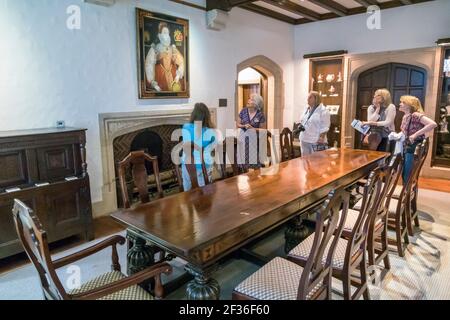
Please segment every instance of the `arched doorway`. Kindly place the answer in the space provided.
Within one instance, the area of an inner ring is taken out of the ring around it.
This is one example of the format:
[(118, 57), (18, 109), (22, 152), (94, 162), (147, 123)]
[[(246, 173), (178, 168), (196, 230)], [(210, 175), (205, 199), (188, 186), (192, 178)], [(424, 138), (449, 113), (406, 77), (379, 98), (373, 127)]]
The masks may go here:
[[(423, 68), (412, 65), (396, 63), (387, 63), (368, 70), (360, 74), (358, 78), (357, 101), (357, 105), (355, 118), (365, 121), (367, 118), (367, 109), (372, 103), (372, 99), (373, 95), (377, 89), (386, 88), (391, 92), (393, 102), (397, 108), (397, 113), (395, 123), (397, 133), (400, 129), (403, 113), (398, 110), (400, 97), (403, 95), (413, 95), (418, 97), (424, 106), (426, 91), (426, 87), (427, 71)], [(356, 133), (355, 142), (355, 148), (361, 148), (362, 146), (360, 133)]]
[(245, 107), (248, 100), (250, 96), (254, 94), (258, 94), (262, 96), (264, 100), (264, 109), (263, 111), (265, 115), (268, 115), (268, 78), (263, 74), (252, 68), (247, 68), (238, 73), (238, 103), (237, 101), (238, 108), (237, 112), (239, 113), (243, 107)]
[(259, 85), (260, 94), (264, 97), (265, 103), (265, 109), (267, 121), (267, 127), (271, 129), (275, 128), (282, 129), (283, 125), (284, 99), (284, 93), (283, 72), (280, 66), (265, 56), (255, 56), (244, 61), (238, 64), (237, 69), (236, 87), (235, 96), (235, 118), (236, 120), (242, 107), (243, 99), (241, 95), (243, 95), (242, 88), (239, 83), (239, 74), (246, 69), (250, 68), (260, 74), (261, 78), (260, 87)]

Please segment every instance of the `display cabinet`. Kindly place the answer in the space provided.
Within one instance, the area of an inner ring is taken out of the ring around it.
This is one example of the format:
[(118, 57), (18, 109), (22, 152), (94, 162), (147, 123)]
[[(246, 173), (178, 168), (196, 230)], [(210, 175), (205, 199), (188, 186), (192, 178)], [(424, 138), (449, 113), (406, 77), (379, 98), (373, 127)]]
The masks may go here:
[(439, 73), (440, 71), (440, 80), (436, 112), (436, 122), (438, 125), (437, 129), (435, 130), (432, 166), (441, 166), (450, 167), (450, 99), (450, 45), (441, 48), (442, 52), (442, 58)]
[(343, 83), (343, 56), (335, 57), (317, 58), (310, 60), (310, 82), (309, 91), (317, 91), (321, 95), (323, 105), (330, 111), (331, 122), (330, 129), (328, 133), (328, 143), (330, 147), (339, 147), (341, 142), (341, 131)]

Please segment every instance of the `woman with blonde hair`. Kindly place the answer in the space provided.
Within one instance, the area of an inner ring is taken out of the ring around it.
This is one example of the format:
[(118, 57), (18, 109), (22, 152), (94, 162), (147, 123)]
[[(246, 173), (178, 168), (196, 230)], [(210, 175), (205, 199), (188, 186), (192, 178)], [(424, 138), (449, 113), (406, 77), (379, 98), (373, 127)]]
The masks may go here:
[(372, 105), (368, 109), (368, 120), (362, 124), (365, 125), (370, 125), (371, 129), (369, 135), (364, 138), (365, 142), (369, 144), (369, 149), (380, 151), (388, 151), (388, 137), (391, 132), (395, 132), (395, 126), (396, 108), (394, 104), (392, 104), (392, 100), (390, 92), (386, 89), (378, 89), (374, 94)]
[(431, 133), (437, 126), (436, 122), (424, 115), (422, 106), (420, 100), (414, 96), (405, 95), (400, 98), (400, 111), (404, 112), (405, 114), (402, 120), (401, 130), (405, 137), (404, 159), (403, 180), (405, 184), (409, 178), (412, 167), (414, 157), (415, 147), (425, 139), (426, 135)]

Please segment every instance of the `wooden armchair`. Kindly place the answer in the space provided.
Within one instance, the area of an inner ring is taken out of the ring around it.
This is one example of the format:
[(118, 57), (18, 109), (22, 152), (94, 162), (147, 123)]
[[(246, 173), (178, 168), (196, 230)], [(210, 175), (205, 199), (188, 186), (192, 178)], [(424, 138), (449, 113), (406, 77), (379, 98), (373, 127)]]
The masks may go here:
[[(237, 286), (233, 291), (232, 298), (236, 300), (314, 300), (331, 299), (331, 265), (339, 237), (341, 233), (346, 216), (346, 209), (340, 216), (340, 207), (348, 208), (349, 194), (342, 188), (331, 192), (321, 208), (316, 224), (316, 231), (311, 238), (310, 255), (303, 267), (288, 260), (278, 257), (272, 260)], [(324, 227), (325, 220), (329, 221)], [(338, 237), (333, 237), (334, 233)]]
[[(365, 187), (365, 195), (361, 210), (358, 214), (349, 238), (348, 239), (340, 238), (341, 233), (336, 234), (334, 238), (339, 238), (337, 242), (336, 251), (331, 264), (333, 277), (342, 281), (343, 287), (343, 295), (345, 300), (356, 300), (363, 296), (366, 300), (370, 299), (370, 295), (367, 287), (366, 250), (367, 238), (370, 221), (375, 213), (375, 208), (381, 192), (382, 184), (380, 168), (372, 171)], [(288, 258), (302, 266), (307, 264), (312, 251), (314, 234), (307, 238), (292, 250), (288, 253)], [(341, 211), (342, 219), (348, 220), (348, 201)], [(351, 277), (355, 271), (359, 271), (359, 277), (358, 282)], [(352, 286), (356, 287), (355, 293), (352, 293)]]
[[(148, 300), (154, 297), (137, 285), (150, 278), (155, 278), (155, 296), (159, 299), (163, 297), (163, 289), (160, 277), (161, 273), (170, 274), (172, 270), (171, 266), (166, 263), (157, 264), (132, 276), (127, 277), (120, 272), (120, 268), (116, 245), (125, 243), (125, 238), (118, 236), (113, 236), (79, 252), (57, 260), (52, 260), (49, 250), (47, 236), (39, 220), (32, 210), (15, 198), (13, 210), (13, 215), (17, 233), (28, 256), (38, 272), (44, 297), (48, 300), (91, 300), (95, 299), (112, 300), (134, 300), (139, 299)], [(112, 247), (112, 271), (95, 278), (82, 285), (77, 289), (66, 292), (57, 274), (56, 269), (66, 266), (102, 250), (108, 247)]]
[(287, 161), (295, 158), (294, 154), (293, 135), (292, 131), (288, 128), (285, 128), (281, 131), (280, 136), (280, 149), (281, 162)]
[(118, 165), (118, 172), (122, 198), (125, 208), (130, 208), (130, 202), (126, 180), (126, 169), (131, 166), (132, 175), (135, 186), (138, 190), (141, 203), (145, 203), (149, 202), (148, 181), (148, 176), (145, 164), (149, 161), (152, 165), (156, 183), (158, 196), (163, 197), (164, 196), (160, 178), (160, 175), (157, 157), (152, 156), (142, 151), (133, 151), (126, 156)]
[[(192, 189), (198, 188), (199, 186), (198, 180), (197, 165), (195, 162), (194, 151), (198, 151), (200, 155), (201, 169), (201, 174), (203, 178), (206, 186), (211, 183), (208, 175), (204, 158), (203, 148), (199, 146), (193, 142), (185, 142), (182, 146), (182, 151), (185, 157), (185, 163), (184, 165), (187, 171)], [(181, 165), (174, 165), (176, 174), (180, 187), (180, 191), (186, 191), (183, 185), (183, 181), (182, 170)]]

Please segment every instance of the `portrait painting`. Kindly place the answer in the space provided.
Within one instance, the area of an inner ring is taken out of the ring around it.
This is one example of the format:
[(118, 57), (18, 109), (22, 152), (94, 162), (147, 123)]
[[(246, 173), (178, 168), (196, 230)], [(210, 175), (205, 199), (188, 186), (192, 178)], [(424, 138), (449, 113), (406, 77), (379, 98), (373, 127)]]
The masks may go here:
[(188, 20), (151, 12), (138, 8), (136, 9), (137, 23), (137, 38), (139, 95), (139, 99), (170, 98), (188, 98), (190, 94), (189, 87), (189, 24)]

